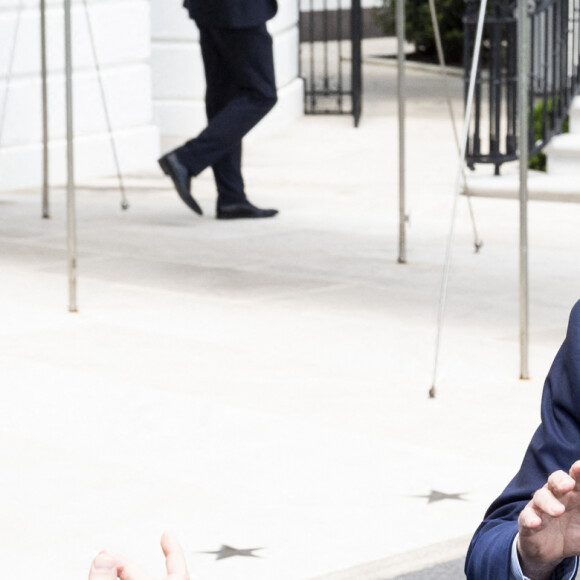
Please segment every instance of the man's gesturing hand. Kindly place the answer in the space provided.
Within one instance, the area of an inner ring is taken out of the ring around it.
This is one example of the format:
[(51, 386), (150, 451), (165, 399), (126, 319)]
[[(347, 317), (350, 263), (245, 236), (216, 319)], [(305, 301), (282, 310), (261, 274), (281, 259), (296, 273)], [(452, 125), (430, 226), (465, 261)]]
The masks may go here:
[(519, 534), (518, 551), (523, 573), (532, 580), (541, 580), (548, 579), (553, 571), (564, 558), (580, 554), (580, 461), (576, 461), (572, 466), (568, 475), (563, 471), (556, 471), (550, 475), (546, 484), (534, 494), (532, 499), (521, 512), (518, 519)]
[[(151, 580), (150, 576), (144, 572), (133, 563), (122, 556), (114, 555), (105, 551), (98, 554), (93, 561), (89, 575), (89, 580), (117, 580), (117, 578), (124, 580)], [(161, 539), (161, 546), (166, 558), (166, 563), (167, 575), (164, 580), (189, 580), (184, 553), (175, 535), (169, 532), (165, 532)]]

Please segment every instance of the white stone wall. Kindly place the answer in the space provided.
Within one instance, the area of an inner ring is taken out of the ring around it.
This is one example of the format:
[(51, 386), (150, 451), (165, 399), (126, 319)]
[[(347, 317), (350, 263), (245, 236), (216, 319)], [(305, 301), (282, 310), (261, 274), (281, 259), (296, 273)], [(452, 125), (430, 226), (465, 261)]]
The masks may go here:
[[(150, 4), (148, 0), (88, 0), (90, 18), (122, 171), (126, 174), (153, 169), (159, 152), (159, 132), (153, 121), (150, 57)], [(24, 0), (20, 27), (16, 40), (15, 65), (8, 84), (7, 77), (20, 0), (0, 0), (0, 111), (7, 97), (4, 128), (0, 137), (0, 188), (7, 189), (39, 186), (42, 182), (42, 118), (40, 64), (40, 18), (37, 0)], [(75, 158), (75, 173), (78, 181), (115, 173), (114, 160), (91, 47), (84, 2), (74, 0), (72, 12), (73, 41)], [(52, 183), (64, 183), (66, 179), (64, 45), (64, 17), (62, 0), (47, 0), (49, 91), (50, 173)]]
[[(161, 131), (161, 146), (163, 151), (171, 149), (196, 135), (206, 124), (204, 99), (205, 83), (197, 30), (182, 6), (182, 0), (151, 0), (153, 46), (152, 51), (153, 89), (155, 120)], [(303, 115), (303, 83), (298, 77), (298, 12), (296, 0), (279, 0), (279, 14), (267, 24), (274, 40), (274, 53), (278, 94), (278, 104), (254, 130), (252, 134), (267, 134)]]
[[(351, 8), (351, 0), (302, 0), (302, 10), (309, 11), (334, 10), (341, 9), (343, 10)], [(363, 9), (382, 5), (382, 0), (361, 0), (361, 6)]]

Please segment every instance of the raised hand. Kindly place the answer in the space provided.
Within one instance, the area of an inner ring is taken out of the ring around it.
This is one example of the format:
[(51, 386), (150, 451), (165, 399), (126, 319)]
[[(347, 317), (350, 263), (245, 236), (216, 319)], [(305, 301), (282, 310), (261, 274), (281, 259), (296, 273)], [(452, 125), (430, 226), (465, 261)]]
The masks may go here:
[(580, 555), (580, 461), (575, 461), (568, 474), (563, 471), (556, 471), (550, 475), (546, 484), (535, 493), (532, 499), (521, 512), (518, 519), (519, 537), (517, 546), (523, 573), (532, 580), (548, 580), (554, 570), (564, 558)]
[[(103, 550), (93, 561), (89, 574), (89, 580), (128, 580), (152, 580), (151, 576), (147, 574), (132, 562), (123, 556), (115, 555)], [(163, 580), (189, 580), (185, 557), (182, 548), (174, 534), (166, 531), (161, 538), (161, 546), (165, 556), (167, 574)]]

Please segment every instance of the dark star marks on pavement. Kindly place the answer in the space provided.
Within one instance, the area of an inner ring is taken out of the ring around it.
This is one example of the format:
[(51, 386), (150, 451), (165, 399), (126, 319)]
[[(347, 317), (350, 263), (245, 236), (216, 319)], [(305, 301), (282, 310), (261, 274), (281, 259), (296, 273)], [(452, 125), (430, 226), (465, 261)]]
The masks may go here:
[(200, 552), (207, 554), (216, 554), (216, 560), (220, 560), (237, 556), (242, 557), (248, 557), (261, 558), (252, 552), (263, 549), (264, 548), (241, 549), (237, 549), (226, 545), (222, 545), (219, 551), (214, 551)]
[(468, 492), (450, 494), (442, 492), (435, 490), (431, 490), (429, 495), (418, 495), (413, 497), (422, 498), (426, 498), (429, 504), (440, 501), (447, 500), (452, 500), (467, 501), (463, 496)]

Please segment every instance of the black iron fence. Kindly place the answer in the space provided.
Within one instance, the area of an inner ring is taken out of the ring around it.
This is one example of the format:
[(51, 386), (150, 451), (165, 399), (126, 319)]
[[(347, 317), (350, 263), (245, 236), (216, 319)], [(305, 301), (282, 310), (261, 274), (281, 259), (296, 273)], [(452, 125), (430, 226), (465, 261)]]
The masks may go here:
[[(483, 43), (477, 72), (473, 111), (465, 159), (470, 167), (477, 163), (493, 163), (497, 174), (502, 163), (517, 159), (518, 120), (518, 58), (517, 5), (503, 0), (491, 0), (485, 17)], [(530, 133), (528, 137), (530, 155), (534, 155), (544, 147), (552, 137), (560, 132), (571, 102), (579, 87), (580, 28), (579, 24), (580, 0), (540, 0), (529, 4), (530, 32), (530, 75), (528, 109)], [(465, 94), (467, 94), (479, 7), (479, 0), (467, 0), (464, 21)]]
[(362, 17), (360, 0), (299, 0), (300, 18), (300, 73), (305, 85), (304, 101), (306, 114), (353, 114), (356, 127), (359, 121), (362, 107), (362, 70), (361, 61)]

